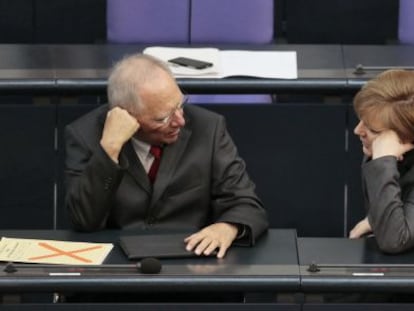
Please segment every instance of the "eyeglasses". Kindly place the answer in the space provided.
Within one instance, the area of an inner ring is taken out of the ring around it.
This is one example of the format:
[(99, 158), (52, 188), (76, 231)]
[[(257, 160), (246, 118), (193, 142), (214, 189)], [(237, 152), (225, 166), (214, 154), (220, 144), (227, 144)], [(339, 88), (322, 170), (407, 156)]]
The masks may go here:
[(169, 124), (176, 112), (179, 111), (181, 112), (183, 110), (184, 106), (187, 102), (188, 101), (188, 97), (184, 96), (183, 100), (179, 103), (177, 105), (172, 111), (169, 115), (161, 119), (155, 119), (154, 121), (157, 123), (164, 125)]

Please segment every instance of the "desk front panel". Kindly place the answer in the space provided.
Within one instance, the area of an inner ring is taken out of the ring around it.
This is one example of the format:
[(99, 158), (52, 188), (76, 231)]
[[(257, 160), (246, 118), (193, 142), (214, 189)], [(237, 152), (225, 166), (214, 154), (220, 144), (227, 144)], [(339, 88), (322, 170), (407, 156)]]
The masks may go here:
[(374, 237), (363, 239), (319, 238), (298, 238), (298, 247), (302, 289), (306, 292), (324, 291), (331, 292), (387, 292), (410, 293), (414, 292), (414, 252), (408, 252), (397, 255), (386, 254), (380, 251)]
[(53, 105), (36, 106), (29, 104), (14, 104), (12, 100), (8, 100), (0, 105), (0, 145), (2, 149), (0, 156), (0, 187), (1, 191), (0, 200), (0, 227), (4, 229), (52, 229), (54, 225), (54, 200), (56, 164), (55, 157), (55, 117), (56, 111)]
[[(131, 232), (109, 231), (94, 233), (78, 233), (67, 231), (0, 231), (1, 236), (65, 240), (71, 241), (114, 242), (114, 247), (107, 259), (104, 266), (95, 268), (79, 267), (76, 271), (77, 275), (73, 275), (74, 267), (54, 266), (23, 266), (17, 265), (18, 271), (11, 273), (5, 272), (3, 266), (0, 272), (0, 292), (20, 292), (75, 291), (86, 292), (153, 292), (208, 291), (215, 292), (226, 291), (233, 292), (237, 291), (262, 292), (294, 291), (299, 289), (299, 271), (297, 263), (296, 242), (296, 235), (294, 230), (270, 230), (252, 248), (242, 247), (232, 247), (224, 259), (218, 259), (214, 257), (204, 258), (178, 259), (161, 259), (162, 269), (159, 274), (143, 274), (135, 267), (135, 263), (127, 260), (120, 248), (118, 242), (120, 235), (133, 234), (145, 234), (145, 232)], [(113, 267), (112, 264), (121, 264), (123, 267)], [(50, 275), (50, 273), (62, 273), (59, 275)]]
[(83, 311), (87, 310), (90, 311), (134, 311), (138, 310), (153, 311), (229, 311), (300, 311), (302, 307), (298, 304), (288, 304), (252, 303), (247, 304), (245, 303), (164, 303), (65, 303), (53, 304), (16, 304), (0, 305), (0, 311), (18, 311), (22, 310), (39, 311), (72, 311), (76, 310)]

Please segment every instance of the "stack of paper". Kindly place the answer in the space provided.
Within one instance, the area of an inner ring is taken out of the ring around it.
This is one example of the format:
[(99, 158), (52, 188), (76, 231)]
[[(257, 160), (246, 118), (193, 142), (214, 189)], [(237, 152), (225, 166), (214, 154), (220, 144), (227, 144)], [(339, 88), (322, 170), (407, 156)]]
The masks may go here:
[(3, 237), (0, 242), (0, 261), (15, 262), (37, 263), (54, 264), (87, 265), (94, 265), (101, 264), (114, 246), (110, 243), (95, 243), (73, 242), (50, 240), (20, 239)]
[(149, 47), (144, 50), (144, 54), (148, 54), (156, 57), (166, 62), (170, 59), (178, 57), (186, 57), (213, 63), (213, 66), (205, 69), (194, 69), (168, 63), (171, 69), (176, 77), (213, 78), (222, 78), (232, 76), (245, 76), (266, 78), (287, 79), (297, 79), (297, 60), (296, 51), (260, 51), (228, 50), (222, 51), (215, 48), (184, 48), (162, 47)]

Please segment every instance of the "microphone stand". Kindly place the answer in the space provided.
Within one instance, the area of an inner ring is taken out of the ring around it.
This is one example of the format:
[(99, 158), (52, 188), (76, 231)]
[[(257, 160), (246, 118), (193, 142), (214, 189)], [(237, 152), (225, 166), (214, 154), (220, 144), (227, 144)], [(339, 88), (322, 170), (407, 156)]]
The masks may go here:
[(356, 75), (363, 75), (367, 73), (367, 71), (383, 71), (391, 69), (411, 70), (414, 70), (414, 66), (363, 66), (362, 64), (357, 64), (353, 73)]
[(159, 260), (154, 258), (145, 258), (140, 262), (133, 264), (113, 264), (91, 265), (68, 265), (46, 264), (18, 264), (10, 262), (3, 266), (3, 272), (6, 272), (8, 274), (14, 273), (20, 270), (31, 269), (47, 269), (51, 271), (60, 271), (64, 270), (69, 271), (76, 273), (91, 271), (95, 270), (100, 271), (106, 270), (111, 271), (115, 270), (118, 272), (139, 272), (145, 274), (156, 274), (160, 272), (162, 268), (161, 264)]

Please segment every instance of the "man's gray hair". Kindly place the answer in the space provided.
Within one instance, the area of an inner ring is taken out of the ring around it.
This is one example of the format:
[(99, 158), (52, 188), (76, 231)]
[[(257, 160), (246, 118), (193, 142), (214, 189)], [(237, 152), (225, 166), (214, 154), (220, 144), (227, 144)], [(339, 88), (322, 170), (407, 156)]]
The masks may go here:
[(107, 94), (110, 107), (111, 108), (118, 106), (126, 110), (133, 115), (136, 115), (143, 106), (142, 100), (140, 96), (140, 88), (148, 81), (154, 81), (157, 76), (157, 70), (161, 69), (169, 74), (174, 79), (172, 72), (165, 62), (152, 56), (144, 54), (134, 54), (125, 57), (116, 63), (113, 67), (109, 76), (108, 81)]

